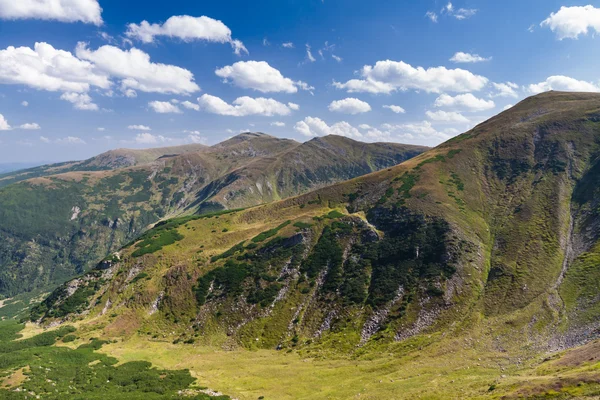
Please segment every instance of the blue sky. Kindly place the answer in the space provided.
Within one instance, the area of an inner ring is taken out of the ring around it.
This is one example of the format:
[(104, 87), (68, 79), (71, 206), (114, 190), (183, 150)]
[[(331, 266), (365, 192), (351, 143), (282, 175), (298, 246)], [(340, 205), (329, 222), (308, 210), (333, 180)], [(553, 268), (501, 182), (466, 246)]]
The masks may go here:
[(118, 147), (142, 148), (199, 142), (211, 145), (243, 131), (258, 131), (302, 141), (324, 134), (339, 134), (365, 141), (391, 141), (434, 146), (464, 131), (530, 95), (548, 90), (600, 91), (599, 61), (600, 1), (492, 1), (459, 0), (453, 1), (266, 0), (252, 3), (237, 0), (206, 2), (179, 0), (160, 2), (133, 0), (0, 0), (0, 162), (31, 162), (81, 159)]

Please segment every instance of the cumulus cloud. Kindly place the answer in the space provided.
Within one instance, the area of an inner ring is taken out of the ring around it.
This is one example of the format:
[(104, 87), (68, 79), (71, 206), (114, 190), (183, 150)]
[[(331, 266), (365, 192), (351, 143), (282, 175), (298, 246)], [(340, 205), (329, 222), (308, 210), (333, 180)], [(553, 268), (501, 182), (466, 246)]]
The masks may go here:
[(0, 18), (9, 20), (24, 19), (53, 20), (64, 22), (81, 22), (99, 25), (103, 23), (101, 16), (102, 10), (97, 0), (0, 0)]
[(131, 89), (146, 92), (181, 94), (189, 94), (199, 91), (200, 87), (195, 83), (193, 75), (189, 70), (176, 66), (151, 62), (148, 54), (136, 48), (125, 50), (120, 49), (114, 46), (105, 45), (94, 51), (88, 48), (85, 43), (79, 42), (75, 51), (78, 58), (94, 63), (96, 69), (117, 78), (121, 78), (121, 86), (123, 90)]
[(529, 92), (536, 94), (552, 90), (582, 92), (600, 92), (600, 87), (593, 83), (572, 78), (565, 76), (550, 76), (543, 82), (536, 84), (532, 84), (528, 86)]
[(12, 129), (11, 128), (8, 122), (2, 114), (0, 114), (0, 131), (8, 130)]
[(29, 105), (30, 104), (26, 101), (22, 101), (24, 102), (21, 102), (21, 105), (24, 107), (28, 107)]
[(193, 109), (191, 110), (199, 111), (200, 110), (200, 106), (198, 104), (190, 102), (191, 101), (185, 101), (181, 103), (182, 106), (188, 109)]
[(453, 55), (453, 57), (449, 60), (456, 63), (477, 63), (482, 62), (489, 61), (492, 59), (491, 57), (485, 58), (477, 54), (473, 54), (462, 52), (458, 52)]
[(143, 125), (129, 125), (127, 129), (134, 130), (151, 131), (151, 128), (147, 126)]
[(203, 144), (207, 143), (207, 138), (202, 136), (201, 135), (199, 131), (184, 131), (189, 134), (188, 135), (186, 139), (189, 142), (197, 144)]
[(519, 86), (515, 83), (511, 82), (501, 83), (494, 83), (493, 81), (492, 85), (497, 92), (490, 94), (490, 97), (510, 97), (517, 98), (518, 96), (516, 90)]
[(170, 139), (165, 137), (161, 135), (154, 135), (147, 132), (137, 134), (133, 141), (138, 144), (155, 144), (164, 143), (170, 141)]
[(315, 89), (304, 82), (298, 81), (296, 82), (283, 76), (280, 71), (272, 67), (266, 61), (246, 61), (244, 62), (237, 62), (232, 65), (217, 69), (214, 74), (237, 86), (246, 89), (252, 89), (264, 93), (275, 92), (296, 93), (299, 89), (311, 91)]
[(163, 36), (180, 39), (186, 42), (197, 41), (197, 40), (204, 41), (231, 44), (236, 54), (249, 53), (241, 41), (233, 39), (231, 30), (222, 22), (205, 16), (197, 17), (183, 15), (181, 16), (172, 16), (162, 24), (153, 23), (152, 24), (147, 21), (143, 21), (139, 24), (132, 23), (128, 25), (126, 36), (133, 39), (137, 39), (145, 43), (150, 43), (154, 42), (157, 36)]
[(514, 106), (513, 104), (509, 104), (503, 107), (504, 112), (505, 111), (513, 107)]
[(442, 66), (430, 68), (414, 67), (402, 61), (398, 62), (388, 60), (377, 62), (375, 66), (365, 65), (360, 72), (362, 79), (353, 79), (345, 83), (334, 82), (334, 86), (339, 89), (344, 89), (351, 93), (356, 92), (383, 93), (388, 94), (398, 90), (422, 90), (429, 93), (452, 92), (467, 92), (480, 90), (488, 84), (488, 79), (482, 76), (476, 75), (464, 69), (448, 69)]
[(74, 108), (80, 110), (97, 111), (99, 108), (97, 104), (93, 103), (92, 99), (87, 93), (81, 93), (67, 92), (62, 94), (60, 98), (73, 104)]
[(600, 33), (600, 8), (596, 8), (590, 4), (585, 6), (561, 7), (559, 11), (555, 13), (551, 13), (547, 19), (541, 22), (540, 26), (545, 27), (549, 27), (552, 31), (556, 33), (558, 39), (562, 40), (566, 38), (577, 39), (580, 35), (584, 35), (588, 34), (589, 30), (593, 30), (597, 33)]
[(332, 112), (336, 112), (353, 115), (357, 114), (364, 113), (371, 111), (371, 107), (368, 103), (355, 98), (346, 98), (338, 101), (334, 101), (329, 105), (328, 109)]
[(39, 139), (41, 142), (45, 143), (49, 143), (52, 141), (48, 138), (43, 136), (40, 136)]
[(273, 122), (272, 121), (271, 126), (280, 127), (284, 127), (287, 125), (283, 122), (275, 121), (277, 122)]
[(465, 94), (460, 94), (453, 97), (449, 95), (445, 94), (440, 95), (434, 102), (434, 107), (445, 108), (463, 109), (469, 111), (483, 111), (493, 109), (495, 105), (494, 101), (481, 99), (476, 97), (470, 93)]
[(111, 83), (107, 74), (96, 69), (92, 63), (79, 59), (69, 52), (56, 49), (50, 44), (40, 42), (35, 44), (33, 49), (28, 47), (17, 47), (10, 46), (0, 52), (0, 83), (7, 84), (21, 84), (38, 90), (76, 92), (86, 92), (93, 86), (105, 89), (110, 88)]
[(294, 129), (304, 136), (311, 137), (333, 135), (343, 136), (353, 138), (360, 138), (363, 136), (360, 131), (345, 121), (338, 122), (330, 126), (319, 118), (313, 117), (306, 117), (305, 119), (296, 123)]
[(40, 130), (41, 128), (41, 126), (39, 124), (35, 123), (26, 123), (19, 126), (19, 129), (28, 130)]
[(384, 105), (383, 108), (388, 109), (397, 114), (403, 114), (406, 112), (405, 109), (399, 106), (395, 105)]
[(456, 123), (469, 123), (470, 121), (465, 117), (461, 114), (457, 112), (448, 112), (439, 110), (434, 112), (432, 111), (427, 111), (426, 114), (428, 118), (432, 120), (437, 122)]
[(182, 113), (182, 111), (175, 105), (170, 102), (157, 101), (153, 101), (148, 103), (149, 107), (153, 109), (156, 113)]
[(253, 98), (245, 96), (238, 98), (230, 104), (218, 97), (205, 94), (197, 99), (201, 109), (207, 112), (220, 115), (240, 117), (253, 115), (268, 116), (273, 116), (278, 115), (285, 116), (290, 114), (293, 108), (291, 103), (287, 105), (270, 98)]
[(6, 119), (1, 113), (0, 115), (0, 131), (6, 131), (14, 129), (33, 130), (37, 130), (41, 129), (40, 125), (36, 123), (26, 123), (19, 126), (15, 128), (11, 127), (11, 126)]

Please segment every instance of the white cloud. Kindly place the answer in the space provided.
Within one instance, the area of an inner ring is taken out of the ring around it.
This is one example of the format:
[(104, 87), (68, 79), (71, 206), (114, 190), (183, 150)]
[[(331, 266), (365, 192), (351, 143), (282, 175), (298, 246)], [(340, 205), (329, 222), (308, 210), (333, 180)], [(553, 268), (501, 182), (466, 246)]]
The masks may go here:
[(459, 20), (463, 20), (469, 18), (473, 16), (477, 13), (478, 9), (468, 9), (462, 8), (456, 9), (450, 1), (447, 5), (442, 8), (441, 12), (442, 14), (451, 16)]
[(295, 130), (305, 136), (311, 137), (333, 135), (344, 136), (354, 138), (359, 138), (363, 136), (358, 129), (355, 128), (347, 122), (343, 121), (336, 123), (330, 126), (319, 118), (311, 117), (307, 117), (302, 121), (297, 122), (294, 127)]
[(39, 140), (44, 143), (49, 143), (51, 142), (49, 138), (42, 136), (40, 136)]
[(10, 130), (11, 128), (9, 124), (5, 118), (1, 113), (0, 116), (0, 131)]
[(437, 23), (438, 21), (438, 17), (437, 13), (430, 11), (429, 10), (426, 14), (426, 17), (430, 19), (432, 22)]
[(101, 132), (104, 132), (105, 130), (105, 128), (103, 127), (98, 127), (97, 130)]
[(227, 82), (230, 82), (239, 87), (246, 89), (251, 89), (259, 91), (263, 93), (275, 92), (296, 93), (298, 88), (310, 91), (315, 89), (302, 81), (295, 82), (283, 76), (280, 71), (272, 67), (266, 61), (246, 61), (244, 62), (237, 62), (230, 66), (226, 66), (215, 71), (216, 75), (222, 78)]
[(151, 128), (147, 126), (143, 125), (132, 125), (128, 126), (128, 129), (133, 130), (151, 131)]
[(600, 8), (596, 8), (590, 4), (585, 6), (561, 7), (559, 11), (555, 13), (551, 13), (549, 17), (539, 25), (543, 27), (549, 27), (557, 36), (560, 41), (566, 38), (576, 39), (581, 35), (586, 35), (590, 29), (594, 30), (596, 33), (600, 33)]
[(300, 106), (298, 104), (292, 103), (290, 103), (292, 102), (288, 103), (288, 106), (291, 110), (296, 111), (300, 109)]
[(129, 98), (136, 98), (137, 96), (137, 92), (135, 90), (131, 89), (125, 89), (123, 92), (124, 95)]
[(485, 58), (477, 54), (473, 54), (462, 52), (456, 52), (450, 60), (456, 63), (477, 63), (482, 62), (489, 61), (492, 59), (491, 57)]
[[(1, 113), (0, 116), (0, 131), (6, 131), (11, 130), (13, 129), (5, 118)], [(38, 130), (42, 128), (36, 123), (26, 123), (17, 127), (16, 129), (31, 130)]]
[(492, 85), (496, 89), (496, 93), (492, 93), (489, 97), (510, 97), (517, 98), (518, 96), (516, 90), (519, 86), (513, 82), (499, 83), (494, 83), (493, 81)]
[(199, 111), (200, 110), (200, 106), (198, 104), (190, 102), (191, 101), (185, 101), (181, 103), (182, 106), (188, 109), (193, 109), (191, 110)]
[(515, 106), (513, 104), (509, 104), (503, 107), (504, 112), (505, 111)]
[(331, 55), (333, 59), (339, 63), (343, 61), (344, 60), (340, 57), (334, 54)]
[(277, 122), (273, 122), (272, 121), (271, 126), (280, 127), (284, 127), (287, 125), (283, 122), (275, 121)]
[(432, 111), (427, 111), (426, 114), (428, 118), (432, 120), (437, 122), (456, 123), (469, 123), (470, 121), (465, 117), (461, 114), (457, 112), (448, 112), (439, 110), (434, 112)]
[(311, 45), (310, 47), (307, 43), (306, 47), (307, 57), (306, 56), (307, 61), (311, 62), (315, 62), (316, 60), (312, 54), (311, 49)]
[(185, 15), (181, 16), (172, 16), (163, 24), (151, 24), (147, 21), (142, 21), (139, 25), (132, 23), (128, 25), (128, 29), (126, 33), (127, 37), (137, 39), (145, 43), (153, 43), (156, 36), (166, 36), (172, 38), (177, 38), (187, 42), (199, 40), (211, 42), (224, 43), (229, 43), (233, 47), (236, 54), (249, 53), (243, 44), (238, 40), (232, 39), (232, 32), (223, 22), (205, 16), (195, 17)]
[(373, 128), (369, 125), (367, 124), (361, 124), (360, 123), (359, 128), (365, 130)]
[(354, 98), (346, 98), (338, 101), (334, 101), (328, 106), (329, 111), (355, 115), (355, 114), (364, 113), (371, 111), (371, 106), (367, 103), (358, 99)]
[(199, 131), (185, 131), (190, 134), (187, 137), (187, 141), (198, 144), (203, 144), (207, 143), (207, 138), (206, 138), (202, 136), (201, 135)]
[(41, 128), (39, 124), (35, 123), (26, 123), (19, 126), (19, 129), (28, 130), (40, 130)]
[(85, 141), (78, 137), (68, 136), (68, 137), (57, 139), (56, 142), (60, 144), (74, 144), (85, 145), (86, 143)]
[(285, 116), (290, 114), (292, 110), (291, 106), (279, 102), (273, 99), (261, 98), (253, 98), (245, 96), (235, 99), (231, 105), (218, 97), (204, 94), (198, 100), (200, 106), (204, 111), (215, 114), (222, 115), (240, 117), (253, 115), (268, 116), (273, 116), (278, 115)]
[(453, 97), (449, 95), (445, 94), (440, 95), (434, 102), (434, 106), (438, 107), (460, 109), (465, 109), (469, 111), (483, 111), (493, 109), (495, 105), (494, 101), (481, 99), (476, 97), (470, 93), (460, 94)]
[(291, 42), (286, 42), (282, 44), (282, 47), (292, 49), (290, 48), (294, 48), (294, 44)]
[(53, 20), (64, 22), (79, 22), (90, 23), (96, 25), (102, 25), (103, 21), (101, 15), (102, 10), (97, 0), (0, 0), (0, 18), (9, 20), (24, 19)]
[(543, 82), (536, 84), (532, 84), (528, 86), (529, 92), (536, 94), (552, 90), (582, 92), (600, 92), (600, 87), (593, 83), (579, 80), (565, 76), (550, 76)]
[(98, 105), (94, 103), (89, 95), (85, 93), (66, 92), (61, 95), (61, 99), (72, 103), (75, 109), (81, 110), (96, 111), (99, 109)]
[(397, 135), (400, 140), (407, 140), (413, 142), (429, 144), (437, 144), (448, 139), (459, 132), (454, 129), (447, 129), (442, 132), (435, 129), (430, 121), (423, 121), (421, 122), (395, 125), (384, 124), (380, 127), (386, 132)]
[(178, 114), (183, 112), (175, 105), (169, 102), (157, 101), (153, 101), (148, 103), (149, 107), (150, 107), (157, 113), (176, 113)]
[(27, 107), (29, 106), (29, 103), (27, 101), (23, 101), (21, 104), (22, 106)]
[(160, 142), (165, 142), (167, 139), (163, 136), (159, 135), (155, 135), (145, 132), (147, 133), (141, 133), (136, 135), (134, 141), (139, 144), (156, 144)]
[(34, 48), (24, 47), (17, 48), (10, 46), (0, 52), (0, 83), (7, 84), (21, 84), (38, 90), (76, 92), (87, 92), (92, 85), (106, 90), (112, 85), (107, 74), (97, 70), (93, 64), (79, 59), (69, 52), (56, 49), (47, 43), (35, 43)]
[(188, 70), (176, 66), (151, 62), (148, 54), (138, 49), (134, 48), (127, 50), (122, 50), (113, 46), (105, 45), (94, 51), (87, 48), (85, 43), (79, 42), (75, 53), (80, 58), (94, 63), (96, 68), (115, 77), (122, 79), (121, 86), (124, 91), (131, 89), (147, 92), (181, 94), (189, 94), (199, 91), (200, 87), (194, 82), (193, 74)]
[(399, 106), (395, 105), (384, 105), (383, 108), (388, 109), (397, 114), (403, 114), (406, 112), (405, 109)]
[(398, 62), (387, 60), (377, 62), (375, 66), (365, 65), (360, 72), (362, 79), (354, 79), (344, 83), (333, 82), (335, 87), (352, 92), (389, 93), (399, 90), (421, 90), (432, 93), (439, 93), (444, 91), (455, 92), (467, 92), (481, 90), (488, 82), (487, 78), (474, 74), (469, 71), (461, 69), (448, 69), (442, 66), (425, 69), (421, 67), (414, 67), (402, 61)]
[(477, 13), (478, 9), (469, 9), (461, 8), (457, 10), (452, 14), (456, 19), (463, 20), (469, 18), (473, 16)]

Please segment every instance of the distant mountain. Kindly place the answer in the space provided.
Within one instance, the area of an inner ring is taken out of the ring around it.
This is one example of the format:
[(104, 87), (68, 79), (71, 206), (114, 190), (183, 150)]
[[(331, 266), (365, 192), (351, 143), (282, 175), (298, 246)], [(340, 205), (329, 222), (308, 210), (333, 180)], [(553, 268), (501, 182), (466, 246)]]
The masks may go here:
[[(552, 93), (532, 97), (469, 131), (400, 165), (278, 202), (242, 210), (167, 220), (101, 263), (95, 270), (60, 287), (35, 310), (32, 319), (51, 322), (90, 317), (106, 336), (119, 335), (125, 325), (129, 332), (169, 335), (176, 340), (271, 348), (305, 347), (325, 351), (361, 352), (364, 346), (379, 347), (409, 339), (406, 349), (461, 335), (460, 345), (484, 347), (496, 357), (513, 357), (576, 346), (600, 336), (600, 267), (600, 94)], [(272, 167), (286, 177), (298, 176), (284, 171), (296, 162), (292, 154), (335, 154), (352, 159), (366, 158), (356, 144), (337, 138), (325, 138), (286, 151)], [(217, 191), (217, 201), (230, 202), (230, 192)], [(255, 181), (248, 172), (235, 181)], [(325, 166), (333, 172), (336, 160)], [(246, 165), (244, 171), (259, 171)], [(302, 177), (319, 175), (311, 171)]]
[(207, 147), (199, 144), (191, 144), (182, 146), (148, 149), (119, 149), (109, 151), (87, 160), (83, 161), (75, 161), (43, 165), (34, 167), (25, 165), (21, 167), (10, 170), (3, 171), (0, 164), (0, 187), (32, 178), (41, 177), (74, 171), (93, 171), (108, 170), (129, 167), (154, 161), (163, 156), (170, 156), (184, 154), (190, 152), (200, 151)]
[(0, 188), (0, 284), (0, 294), (11, 295), (24, 291), (55, 285), (85, 271), (125, 243), (138, 237), (155, 223), (167, 217), (251, 206), (306, 192), (310, 190), (381, 169), (391, 167), (424, 151), (424, 147), (395, 144), (367, 144), (344, 138), (330, 137), (302, 144), (289, 139), (280, 139), (261, 133), (245, 133), (211, 147), (199, 145), (147, 150), (114, 150), (86, 161), (47, 166), (6, 177), (7, 182), (30, 178)]

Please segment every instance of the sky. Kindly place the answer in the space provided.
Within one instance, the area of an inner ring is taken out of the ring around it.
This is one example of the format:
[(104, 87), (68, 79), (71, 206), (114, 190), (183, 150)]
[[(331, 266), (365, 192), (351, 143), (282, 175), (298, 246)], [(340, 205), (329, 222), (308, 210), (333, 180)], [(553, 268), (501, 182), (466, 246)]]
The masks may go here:
[(467, 130), (529, 96), (549, 90), (600, 91), (600, 1), (512, 0), (497, 1), (323, 0), (199, 1), (179, 0), (0, 0), (0, 163), (81, 160), (111, 149), (159, 147), (192, 143), (215, 144), (244, 131), (261, 132), (302, 141), (332, 133), (367, 142), (383, 141), (435, 146)]

